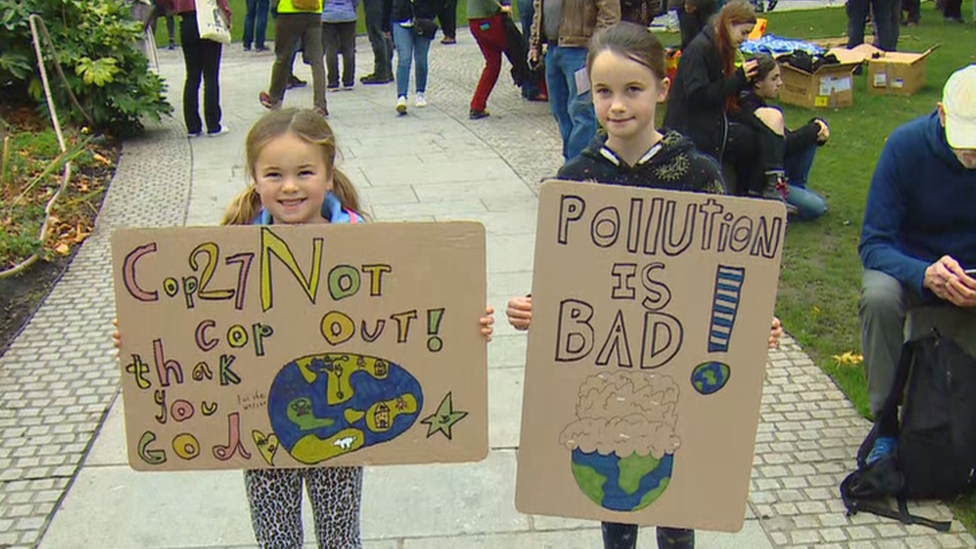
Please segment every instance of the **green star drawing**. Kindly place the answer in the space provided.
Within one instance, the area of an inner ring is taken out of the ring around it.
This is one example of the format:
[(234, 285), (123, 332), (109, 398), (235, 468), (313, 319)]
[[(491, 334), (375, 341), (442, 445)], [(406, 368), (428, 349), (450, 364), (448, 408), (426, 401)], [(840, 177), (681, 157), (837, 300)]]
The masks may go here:
[(421, 423), (428, 425), (428, 431), (427, 438), (429, 438), (439, 431), (450, 440), (452, 439), (452, 427), (469, 414), (466, 412), (453, 410), (452, 395), (450, 391), (441, 402), (436, 413), (422, 420)]

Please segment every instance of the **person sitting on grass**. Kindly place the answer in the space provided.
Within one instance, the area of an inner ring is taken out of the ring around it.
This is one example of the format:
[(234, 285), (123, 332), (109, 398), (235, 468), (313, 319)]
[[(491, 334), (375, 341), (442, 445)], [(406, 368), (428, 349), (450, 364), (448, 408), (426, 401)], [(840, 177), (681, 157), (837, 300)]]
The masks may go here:
[[(798, 219), (805, 220), (817, 219), (828, 210), (825, 201), (821, 196), (807, 189), (808, 178), (818, 147), (826, 143), (830, 136), (829, 126), (823, 119), (813, 118), (805, 125), (792, 131), (787, 129), (785, 133), (785, 150), (783, 163), (789, 190), (786, 199), (788, 203), (796, 207)], [(778, 63), (769, 55), (763, 54), (756, 57), (757, 65), (757, 75), (750, 88), (739, 97), (739, 118), (742, 123), (750, 123), (759, 130), (758, 125), (762, 123), (754, 114), (758, 108), (772, 108), (765, 101), (775, 99), (782, 85), (781, 70)]]

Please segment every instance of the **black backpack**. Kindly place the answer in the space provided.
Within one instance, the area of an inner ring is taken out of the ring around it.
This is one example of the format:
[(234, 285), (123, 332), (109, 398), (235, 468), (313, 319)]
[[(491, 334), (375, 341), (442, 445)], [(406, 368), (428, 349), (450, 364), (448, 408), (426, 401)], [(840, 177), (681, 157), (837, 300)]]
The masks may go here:
[[(858, 469), (842, 482), (840, 489), (849, 516), (862, 511), (895, 519), (907, 524), (919, 524), (941, 531), (949, 531), (950, 522), (935, 521), (909, 514), (907, 499), (951, 499), (967, 491), (973, 486), (976, 473), (976, 361), (951, 339), (942, 337), (934, 330), (928, 336), (906, 343), (903, 348), (894, 385), (878, 420), (859, 449), (857, 456)], [(881, 417), (896, 417), (898, 404), (904, 393), (904, 403), (898, 427), (896, 452), (867, 466), (866, 459), (879, 435)], [(892, 497), (897, 499), (898, 509), (893, 510), (887, 501)]]

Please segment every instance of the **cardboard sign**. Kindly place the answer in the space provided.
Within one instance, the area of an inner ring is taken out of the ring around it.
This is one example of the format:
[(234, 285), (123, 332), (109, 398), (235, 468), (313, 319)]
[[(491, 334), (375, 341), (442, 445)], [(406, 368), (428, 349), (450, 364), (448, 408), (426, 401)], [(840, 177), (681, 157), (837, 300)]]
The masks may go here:
[(784, 205), (771, 201), (592, 184), (546, 182), (541, 190), (532, 294), (533, 318), (529, 336), (517, 485), (517, 507), (521, 512), (641, 524), (737, 531), (743, 526), (770, 330), (786, 225)]
[(113, 269), (122, 346), (120, 357), (130, 466), (139, 470), (184, 470), (476, 461), (487, 456), (487, 354), (479, 322), (485, 311), (486, 280), (485, 233), (481, 224), (463, 222), (120, 230), (112, 237)]

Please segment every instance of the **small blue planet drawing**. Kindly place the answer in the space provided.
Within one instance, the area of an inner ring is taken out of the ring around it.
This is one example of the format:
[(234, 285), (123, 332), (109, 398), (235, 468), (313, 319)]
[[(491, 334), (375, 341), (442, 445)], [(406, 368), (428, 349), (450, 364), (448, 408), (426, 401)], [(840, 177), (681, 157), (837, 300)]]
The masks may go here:
[(701, 363), (693, 371), (691, 377), (691, 382), (696, 391), (703, 395), (710, 395), (719, 391), (725, 387), (729, 380), (730, 376), (730, 367), (723, 363), (715, 361)]

